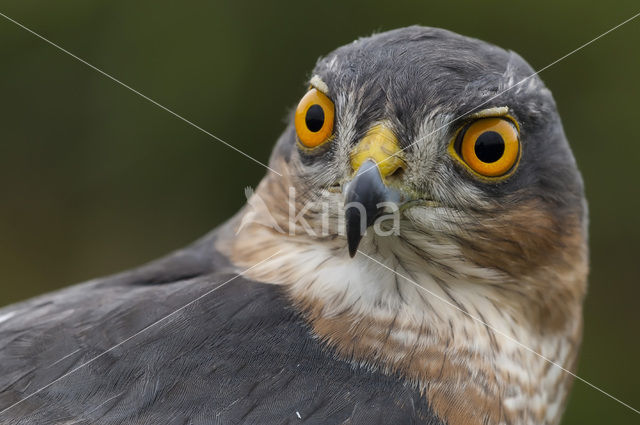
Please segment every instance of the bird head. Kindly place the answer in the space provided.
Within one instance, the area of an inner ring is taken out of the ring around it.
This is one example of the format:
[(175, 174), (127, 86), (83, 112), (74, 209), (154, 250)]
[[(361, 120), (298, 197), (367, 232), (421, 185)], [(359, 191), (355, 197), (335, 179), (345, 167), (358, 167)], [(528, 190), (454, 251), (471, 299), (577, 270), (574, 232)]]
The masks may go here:
[[(405, 241), (427, 256), (432, 256), (424, 242), (449, 241), (484, 265), (520, 274), (544, 265), (571, 239), (584, 239), (585, 209), (582, 181), (566, 139), (551, 93), (521, 56), (492, 45), (441, 30), (410, 27), (355, 41), (321, 58), (271, 158), (271, 165), (288, 176), (280, 181), (296, 189), (299, 205), (306, 204), (305, 219), (314, 230), (329, 222), (328, 228), (314, 232), (322, 236), (343, 233), (349, 255), (354, 256), (364, 234), (369, 247), (387, 230), (387, 239)], [(377, 220), (381, 221), (377, 229), (371, 229)]]

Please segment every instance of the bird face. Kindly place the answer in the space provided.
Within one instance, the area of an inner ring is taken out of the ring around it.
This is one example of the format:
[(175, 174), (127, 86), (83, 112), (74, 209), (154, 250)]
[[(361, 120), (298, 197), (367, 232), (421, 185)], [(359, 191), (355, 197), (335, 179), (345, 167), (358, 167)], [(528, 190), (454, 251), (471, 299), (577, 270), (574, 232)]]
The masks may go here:
[[(392, 211), (400, 215), (398, 237), (429, 257), (429, 243), (448, 241), (471, 255), (470, 261), (521, 275), (523, 270), (542, 266), (569, 239), (583, 233), (585, 215), (582, 182), (564, 134), (551, 94), (532, 70), (517, 54), (442, 30), (411, 27), (360, 40), (338, 49), (317, 63), (307, 91), (296, 108), (291, 125), (280, 140), (271, 160), (284, 157), (294, 185), (306, 201), (337, 206), (329, 214), (332, 221), (344, 220), (350, 256), (355, 254), (364, 232), (377, 219)], [(322, 214), (316, 210), (309, 219), (319, 221)]]

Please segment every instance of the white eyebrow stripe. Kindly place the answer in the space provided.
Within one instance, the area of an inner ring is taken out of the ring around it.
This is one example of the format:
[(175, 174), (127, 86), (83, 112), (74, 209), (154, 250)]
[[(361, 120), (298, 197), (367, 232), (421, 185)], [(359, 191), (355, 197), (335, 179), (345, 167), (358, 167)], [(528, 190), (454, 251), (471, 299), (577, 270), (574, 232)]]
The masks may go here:
[(503, 116), (508, 115), (509, 109), (506, 105), (501, 107), (494, 107), (482, 110), (476, 113), (470, 115), (471, 118), (479, 118), (490, 117)]
[(328, 94), (328, 87), (326, 83), (321, 79), (319, 75), (315, 75), (310, 79), (310, 84), (317, 89), (325, 94)]

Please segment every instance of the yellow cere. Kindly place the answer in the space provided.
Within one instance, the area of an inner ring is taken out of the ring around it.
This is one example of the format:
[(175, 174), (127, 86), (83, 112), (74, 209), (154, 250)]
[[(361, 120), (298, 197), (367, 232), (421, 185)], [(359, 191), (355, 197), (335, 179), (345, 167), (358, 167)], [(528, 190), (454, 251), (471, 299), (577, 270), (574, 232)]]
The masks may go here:
[(393, 173), (404, 164), (397, 138), (389, 128), (383, 125), (376, 125), (370, 129), (362, 140), (358, 144), (351, 153), (351, 164), (354, 172), (358, 170), (366, 160), (373, 159), (378, 165), (383, 179)]

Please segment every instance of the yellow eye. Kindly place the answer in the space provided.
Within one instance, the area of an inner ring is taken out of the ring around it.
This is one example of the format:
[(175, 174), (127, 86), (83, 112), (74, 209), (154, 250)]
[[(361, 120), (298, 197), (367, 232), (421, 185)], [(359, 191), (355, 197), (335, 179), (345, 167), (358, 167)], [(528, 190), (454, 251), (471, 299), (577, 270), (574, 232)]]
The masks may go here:
[(308, 92), (300, 101), (295, 112), (295, 128), (300, 141), (306, 148), (314, 148), (326, 142), (331, 136), (333, 132), (334, 116), (334, 104), (326, 95), (314, 88)]
[(474, 122), (466, 128), (458, 139), (458, 145), (457, 149), (464, 162), (470, 169), (484, 177), (500, 177), (512, 170), (519, 158), (520, 152), (520, 146), (518, 130), (511, 121), (501, 118), (484, 118)]

